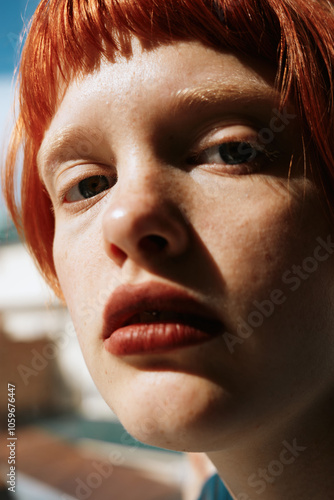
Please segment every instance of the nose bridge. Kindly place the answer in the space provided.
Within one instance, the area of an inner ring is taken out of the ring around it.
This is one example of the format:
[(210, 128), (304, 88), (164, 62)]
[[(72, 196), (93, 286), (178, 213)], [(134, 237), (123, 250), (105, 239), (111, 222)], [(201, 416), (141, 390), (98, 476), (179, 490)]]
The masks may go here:
[(159, 163), (153, 156), (151, 152), (143, 149), (141, 152), (134, 152), (130, 158), (124, 160), (118, 170), (119, 174), (118, 177), (119, 181), (116, 187), (117, 193), (120, 198), (119, 202), (123, 201), (129, 203), (136, 203), (143, 198), (148, 203), (154, 203), (159, 198), (158, 193), (163, 191), (163, 186), (167, 188), (172, 176), (170, 171)]
[(158, 158), (156, 158), (150, 147), (145, 146), (145, 141), (141, 141), (141, 146), (134, 146), (132, 152), (124, 158), (120, 158), (118, 172), (118, 179), (111, 197), (111, 201), (107, 210), (113, 210), (113, 207), (118, 207), (124, 210), (136, 212), (139, 217), (141, 213), (149, 214), (152, 211), (156, 210), (158, 206), (174, 203), (176, 203), (176, 192), (174, 188), (174, 195), (171, 188), (177, 177), (176, 173), (173, 168), (163, 164)]
[(179, 205), (177, 191), (174, 184), (177, 176), (173, 169), (156, 161), (148, 154), (133, 155), (125, 167), (120, 166), (118, 181), (110, 195), (105, 211), (103, 221), (103, 233), (106, 250), (108, 254), (118, 265), (122, 265), (125, 260), (129, 259), (145, 266), (150, 258), (158, 256), (166, 258), (179, 255), (186, 250), (189, 238), (187, 224)]

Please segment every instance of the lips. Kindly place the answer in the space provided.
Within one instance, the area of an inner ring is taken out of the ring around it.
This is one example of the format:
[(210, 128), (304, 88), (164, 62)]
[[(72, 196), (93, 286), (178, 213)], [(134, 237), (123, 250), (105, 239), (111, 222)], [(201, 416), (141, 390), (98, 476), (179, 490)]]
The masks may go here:
[(223, 326), (216, 314), (210, 307), (198, 301), (185, 292), (163, 284), (151, 282), (139, 285), (123, 285), (114, 291), (107, 304), (104, 313), (103, 339), (106, 350), (115, 355), (121, 356), (137, 354), (147, 354), (168, 351), (209, 341), (223, 332)]

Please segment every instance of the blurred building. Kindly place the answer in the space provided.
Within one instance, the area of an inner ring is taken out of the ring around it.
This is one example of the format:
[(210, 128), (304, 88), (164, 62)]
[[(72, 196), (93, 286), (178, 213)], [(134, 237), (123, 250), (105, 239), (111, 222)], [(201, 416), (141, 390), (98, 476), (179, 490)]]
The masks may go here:
[[(0, 340), (1, 344), (0, 357), (0, 394), (6, 394), (6, 383), (14, 383), (17, 388), (18, 409), (22, 420), (69, 409), (78, 402), (78, 394), (74, 395), (66, 381), (60, 365), (61, 354), (60, 339), (64, 334), (66, 326), (69, 322), (68, 314), (64, 306), (56, 298), (43, 282), (26, 250), (20, 241), (13, 226), (2, 211), (0, 215)], [(6, 412), (6, 401), (0, 400), (0, 413)]]

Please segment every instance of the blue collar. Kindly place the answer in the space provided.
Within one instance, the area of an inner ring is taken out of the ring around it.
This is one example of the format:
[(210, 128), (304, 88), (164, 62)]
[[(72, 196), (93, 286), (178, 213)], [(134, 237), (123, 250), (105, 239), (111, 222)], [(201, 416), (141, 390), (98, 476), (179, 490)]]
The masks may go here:
[(218, 474), (214, 474), (214, 475), (210, 477), (204, 485), (198, 500), (233, 500), (233, 499), (224, 485)]

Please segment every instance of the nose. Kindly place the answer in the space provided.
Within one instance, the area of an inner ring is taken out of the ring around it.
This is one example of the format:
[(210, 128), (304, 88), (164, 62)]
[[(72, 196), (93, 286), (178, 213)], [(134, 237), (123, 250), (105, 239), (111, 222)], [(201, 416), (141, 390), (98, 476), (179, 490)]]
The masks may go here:
[(166, 259), (179, 256), (186, 252), (189, 245), (189, 225), (182, 210), (175, 201), (170, 200), (167, 194), (151, 185), (138, 190), (138, 185), (132, 189), (128, 184), (124, 192), (120, 191), (111, 198), (103, 218), (103, 233), (105, 248), (108, 255), (118, 266), (122, 266), (127, 259), (131, 260), (142, 266), (146, 265), (153, 259)]

